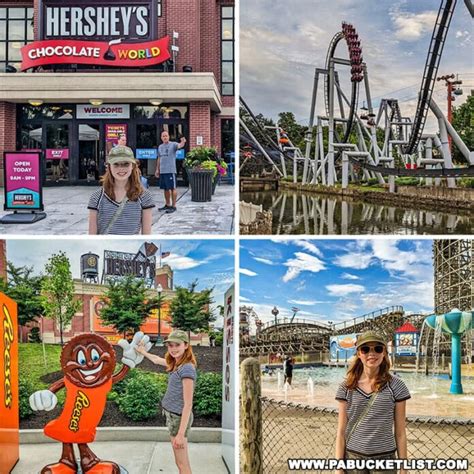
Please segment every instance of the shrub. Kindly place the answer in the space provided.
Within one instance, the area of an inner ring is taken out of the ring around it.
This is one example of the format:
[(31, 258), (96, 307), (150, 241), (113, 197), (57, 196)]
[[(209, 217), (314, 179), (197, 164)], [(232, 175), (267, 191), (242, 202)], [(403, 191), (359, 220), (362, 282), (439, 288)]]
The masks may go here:
[(124, 415), (134, 421), (140, 421), (148, 419), (157, 415), (160, 402), (166, 390), (166, 382), (162, 376), (150, 373), (134, 371), (137, 372), (127, 382), (122, 394), (117, 396), (116, 399), (119, 409)]
[(37, 343), (41, 342), (40, 333), (40, 329), (37, 327), (32, 327), (29, 334), (28, 335), (28, 339), (30, 343)]
[(395, 179), (395, 183), (398, 185), (409, 186), (415, 186), (420, 184), (420, 182), (419, 178), (407, 176), (403, 177), (400, 177)]
[(467, 188), (474, 188), (474, 178), (464, 177), (466, 178), (461, 178), (458, 180), (458, 184), (460, 187)]
[(222, 405), (222, 382), (223, 384), (222, 374), (208, 372), (204, 373), (199, 371), (197, 379), (194, 396), (194, 412), (198, 415), (217, 415), (221, 413)]
[(30, 396), (35, 390), (33, 382), (29, 379), (25, 377), (19, 376), (19, 413), (20, 419), (24, 419), (29, 417), (33, 412), (30, 406), (29, 401)]

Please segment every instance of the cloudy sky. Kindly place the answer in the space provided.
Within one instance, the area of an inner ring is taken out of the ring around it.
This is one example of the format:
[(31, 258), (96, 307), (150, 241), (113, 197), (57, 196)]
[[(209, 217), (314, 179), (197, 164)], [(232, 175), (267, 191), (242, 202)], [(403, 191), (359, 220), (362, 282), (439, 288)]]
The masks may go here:
[[(198, 289), (214, 287), (214, 295), (215, 304), (223, 304), (225, 293), (234, 280), (234, 242), (230, 240), (150, 240), (161, 247), (161, 252), (171, 252), (161, 263), (168, 264), (174, 271), (174, 286), (186, 286), (194, 280), (198, 278)], [(99, 273), (102, 269), (104, 249), (136, 253), (143, 241), (134, 239), (124, 240), (85, 239), (49, 240), (42, 239), (36, 240), (22, 240), (8, 239), (7, 244), (7, 259), (17, 266), (33, 266), (36, 273), (40, 274), (44, 271), (44, 267), (51, 255), (61, 250), (65, 252), (70, 259), (73, 278), (80, 278), (80, 256), (85, 253), (92, 252), (99, 255)]]
[(240, 265), (240, 305), (251, 305), (263, 321), (273, 320), (271, 310), (276, 305), (280, 312), (279, 317), (292, 316), (291, 308), (295, 306), (300, 309), (297, 317), (327, 321), (339, 322), (393, 305), (402, 305), (406, 311), (419, 312), (432, 312), (434, 302), (432, 252), (432, 240), (398, 240), (372, 239), (368, 240), (241, 240)]
[[(294, 0), (290, 1), (276, 0), (241, 0), (240, 61), (241, 94), (254, 112), (276, 119), (280, 111), (292, 111), (301, 125), (306, 125), (308, 121), (313, 80), (315, 67), (324, 68), (328, 45), (334, 34), (340, 31), (342, 20), (351, 22), (358, 31), (369, 74), (370, 87), (374, 106), (378, 106), (381, 98), (396, 98), (400, 101), (402, 115), (413, 117), (427, 53), (440, 2), (439, 0), (370, 0), (366, 1), (344, 0)], [(474, 87), (473, 42), (472, 20), (463, 1), (459, 0), (452, 21), (439, 70), (438, 75), (458, 73), (463, 82), (464, 95), (457, 99), (455, 105), (464, 101), (469, 91)], [(434, 99), (446, 111), (446, 89), (439, 81), (435, 86)], [(341, 43), (337, 50), (338, 57), (347, 57), (347, 49)], [(433, 131), (434, 122), (431, 118), (427, 123), (427, 131)], [(319, 96), (318, 114), (322, 112), (323, 96)], [(343, 81), (343, 89), (349, 94), (348, 81)]]

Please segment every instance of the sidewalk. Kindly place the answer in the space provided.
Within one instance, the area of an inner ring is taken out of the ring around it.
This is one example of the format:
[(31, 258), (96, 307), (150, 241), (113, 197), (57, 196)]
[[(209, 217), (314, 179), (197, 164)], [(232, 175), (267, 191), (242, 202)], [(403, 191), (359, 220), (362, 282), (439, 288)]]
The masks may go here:
[[(90, 444), (91, 449), (103, 460), (111, 460), (128, 470), (128, 474), (178, 473), (174, 460), (172, 449), (170, 442), (136, 441), (108, 441), (106, 442), (97, 442)], [(45, 465), (58, 461), (61, 454), (61, 443), (45, 443), (43, 444), (21, 444), (20, 449), (20, 459), (11, 474), (38, 474)], [(189, 443), (189, 455), (192, 469), (194, 474), (226, 474), (227, 470), (221, 456), (221, 443)]]
[[(199, 203), (191, 201), (191, 192), (189, 188), (178, 187), (178, 193), (177, 212), (169, 215), (156, 209), (164, 205), (163, 191), (156, 186), (149, 189), (153, 195), (156, 207), (153, 212), (152, 234), (157, 235), (198, 234), (215, 234), (228, 235), (234, 232), (234, 186), (227, 184), (218, 185), (211, 202)], [(46, 214), (47, 218), (33, 224), (0, 225), (0, 233), (5, 236), (7, 234), (28, 235), (83, 235), (88, 233), (88, 212), (87, 205), (90, 196), (96, 188), (88, 186), (64, 186), (60, 187), (43, 187), (43, 200)], [(13, 212), (3, 211), (4, 193), (0, 191), (0, 216)]]

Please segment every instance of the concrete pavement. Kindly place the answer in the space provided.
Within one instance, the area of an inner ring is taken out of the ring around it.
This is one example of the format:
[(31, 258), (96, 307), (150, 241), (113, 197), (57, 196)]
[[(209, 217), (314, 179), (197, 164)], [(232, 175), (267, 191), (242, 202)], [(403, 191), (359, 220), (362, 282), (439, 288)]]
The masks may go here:
[[(97, 440), (89, 446), (99, 458), (106, 460), (112, 460), (127, 470), (129, 474), (178, 473), (174, 460), (172, 448), (165, 428), (98, 428)], [(36, 474), (46, 465), (57, 461), (61, 454), (61, 444), (54, 441), (44, 436), (40, 430), (21, 430), (20, 435), (20, 459), (11, 474)], [(228, 472), (221, 456), (222, 450), (220, 442), (220, 429), (195, 428), (190, 432), (189, 453), (193, 474), (224, 474)]]
[[(234, 233), (234, 186), (227, 184), (220, 184), (216, 189), (211, 202), (201, 203), (191, 202), (191, 189), (178, 186), (178, 193), (177, 212), (169, 215), (156, 209), (164, 205), (163, 191), (156, 186), (149, 189), (153, 195), (156, 207), (153, 214), (152, 234), (157, 235), (200, 234), (213, 234), (228, 235)], [(47, 218), (33, 224), (20, 224), (6, 225), (0, 224), (0, 232), (3, 236), (10, 235), (83, 235), (88, 233), (88, 211), (87, 206), (90, 195), (97, 188), (88, 186), (63, 186), (59, 187), (43, 187), (43, 198), (44, 206)], [(0, 209), (3, 209), (4, 193), (0, 192)], [(12, 211), (0, 211), (1, 217)]]

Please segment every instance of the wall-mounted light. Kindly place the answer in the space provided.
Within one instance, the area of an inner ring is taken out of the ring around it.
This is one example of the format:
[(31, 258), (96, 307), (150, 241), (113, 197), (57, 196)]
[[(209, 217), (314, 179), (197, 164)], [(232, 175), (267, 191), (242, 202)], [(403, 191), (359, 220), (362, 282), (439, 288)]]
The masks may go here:
[(89, 103), (92, 105), (97, 106), (99, 106), (103, 104), (103, 100), (101, 99), (89, 99)]
[(158, 99), (149, 99), (149, 101), (152, 105), (157, 106), (159, 106), (162, 102), (162, 100)]
[(29, 98), (28, 103), (31, 105), (37, 107), (43, 104), (43, 102), (42, 100), (30, 99)]

